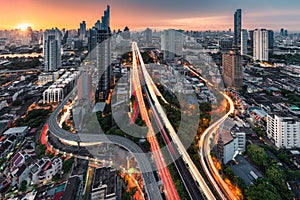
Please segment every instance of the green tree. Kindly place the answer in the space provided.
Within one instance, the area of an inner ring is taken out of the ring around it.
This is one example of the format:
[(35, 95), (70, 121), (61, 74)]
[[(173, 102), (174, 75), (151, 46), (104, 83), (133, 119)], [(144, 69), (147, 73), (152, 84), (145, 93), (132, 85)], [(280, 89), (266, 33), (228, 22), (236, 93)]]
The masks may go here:
[(24, 182), (23, 180), (19, 189), (22, 193), (23, 192), (27, 191), (27, 184), (28, 184), (26, 180), (24, 180)]
[(274, 184), (279, 184), (284, 183), (286, 178), (284, 173), (283, 172), (279, 167), (278, 165), (274, 164), (272, 166), (268, 167), (267, 172), (266, 170), (266, 174), (270, 181)]
[(271, 183), (276, 187), (282, 199), (293, 199), (294, 197), (294, 196), (290, 190), (289, 191), (286, 185), (286, 175), (284, 172), (278, 165), (274, 164), (268, 168), (266, 172), (266, 174)]
[(261, 169), (265, 170), (268, 165), (267, 161), (268, 159), (268, 157), (264, 149), (255, 144), (252, 144), (247, 146), (247, 154), (253, 162), (255, 164), (261, 168)]
[(74, 158), (72, 157), (73, 158), (69, 158), (69, 159), (64, 161), (63, 164), (62, 169), (64, 173), (69, 173), (72, 167), (74, 162)]
[(263, 132), (261, 128), (257, 126), (254, 128), (254, 130), (256, 133), (258, 137), (262, 137), (263, 136)]
[(67, 122), (63, 122), (62, 125), (62, 129), (66, 130), (67, 131), (68, 131), (72, 128), (65, 123)]
[(40, 157), (45, 155), (46, 153), (46, 149), (47, 149), (46, 145), (40, 144), (38, 145), (39, 155), (38, 153), (39, 157)]
[(245, 193), (246, 199), (251, 200), (261, 200), (265, 199), (270, 200), (278, 200), (282, 199), (279, 194), (275, 187), (268, 183), (268, 182), (264, 180), (258, 182), (257, 185), (250, 185), (246, 188)]
[(60, 174), (58, 173), (56, 174), (52, 177), (52, 181), (54, 182), (58, 182), (60, 179)]

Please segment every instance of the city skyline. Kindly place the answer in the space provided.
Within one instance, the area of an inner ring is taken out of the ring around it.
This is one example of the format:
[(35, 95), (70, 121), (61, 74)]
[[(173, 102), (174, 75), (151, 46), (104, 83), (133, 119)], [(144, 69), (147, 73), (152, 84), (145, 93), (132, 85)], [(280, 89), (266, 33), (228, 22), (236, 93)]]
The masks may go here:
[[(92, 27), (101, 15), (101, 11), (108, 4), (112, 6), (111, 14), (113, 19), (111, 23), (112, 30), (117, 29), (123, 29), (126, 25), (132, 30), (140, 30), (149, 27), (155, 29), (159, 29), (172, 28), (188, 30), (224, 30), (233, 29), (233, 20), (232, 13), (239, 8), (243, 10), (243, 28), (251, 29), (260, 28), (272, 29), (278, 31), (283, 27), (291, 31), (300, 31), (299, 24), (300, 15), (298, 11), (299, 3), (295, 0), (288, 4), (267, 0), (263, 2), (256, 1), (246, 2), (240, 2), (236, 0), (230, 2), (210, 1), (205, 0), (199, 1), (192, 0), (188, 3), (179, 1), (147, 2), (140, 2), (136, 0), (128, 0), (126, 4), (121, 4), (119, 0), (100, 2), (97, 0), (88, 0), (84, 2), (76, 0), (74, 1), (67, 0), (62, 2), (57, 0), (51, 1), (24, 1), (20, 0), (18, 1), (9, 1), (1, 2), (1, 22), (0, 29), (12, 29), (21, 28), (25, 25), (31, 26), (35, 30), (51, 28), (54, 27), (72, 29), (78, 29), (80, 21), (85, 20), (88, 28)], [(260, 3), (258, 7), (256, 3)], [(140, 19), (136, 21), (133, 19)]]

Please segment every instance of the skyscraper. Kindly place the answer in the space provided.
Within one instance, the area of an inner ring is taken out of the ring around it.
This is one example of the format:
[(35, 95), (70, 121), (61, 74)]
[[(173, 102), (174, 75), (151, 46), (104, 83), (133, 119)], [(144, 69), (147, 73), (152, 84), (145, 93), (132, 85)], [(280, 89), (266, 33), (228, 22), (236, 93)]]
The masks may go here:
[(147, 42), (145, 43), (149, 43), (148, 44), (152, 42), (152, 30), (149, 28), (147, 28), (144, 32), (143, 34), (144, 38), (144, 40)]
[(107, 9), (104, 11), (104, 15), (102, 17), (102, 25), (101, 29), (104, 30), (109, 30), (110, 28), (110, 7), (111, 6), (107, 5)]
[(85, 21), (82, 21), (82, 23), (80, 23), (79, 33), (79, 37), (81, 41), (82, 40), (86, 37), (86, 25)]
[(268, 36), (268, 31), (265, 29), (257, 29), (255, 30), (254, 31), (254, 35), (253, 52), (253, 58), (256, 60), (264, 61), (268, 61), (269, 55), (268, 56), (269, 50), (268, 41), (269, 43)]
[(241, 89), (243, 85), (243, 78), (242, 63), (242, 59), (237, 49), (233, 50), (232, 50), (228, 53), (226, 53), (222, 54), (222, 65), (223, 69), (222, 74), (225, 86), (229, 88)]
[(181, 32), (171, 29), (167, 29), (169, 30), (164, 30), (163, 34), (161, 36), (161, 48), (163, 51), (165, 61), (166, 60), (170, 60), (174, 59), (175, 56), (180, 56), (182, 55), (183, 43), (183, 35)]
[(96, 22), (95, 27), (89, 30), (88, 35), (88, 44), (89, 58), (95, 61), (97, 69), (97, 73), (99, 82), (98, 84), (97, 91), (95, 96), (96, 100), (104, 101), (108, 96), (110, 88), (111, 70), (111, 42), (110, 38), (111, 34), (109, 21), (110, 23), (110, 8), (108, 5), (107, 8), (104, 12), (104, 16), (102, 16), (102, 22), (99, 20)]
[(97, 32), (97, 36), (96, 57), (96, 64), (98, 71), (98, 78), (99, 82), (97, 90), (97, 95), (96, 97), (100, 100), (106, 100), (108, 96), (110, 88), (110, 83), (112, 71), (111, 73), (111, 42), (110, 38), (111, 34), (108, 30), (98, 30)]
[(91, 102), (93, 101), (92, 84), (92, 75), (90, 71), (86, 70), (84, 70), (78, 79), (78, 98), (79, 100), (84, 99), (90, 100), (88, 101)]
[(43, 43), (44, 63), (44, 71), (48, 72), (49, 71), (54, 71), (58, 69), (61, 65), (61, 46), (62, 34), (57, 28), (55, 29), (49, 29), (44, 32), (43, 37)]
[(280, 36), (284, 36), (284, 28), (281, 28), (280, 31)]
[(130, 31), (128, 27), (126, 26), (124, 29), (123, 34), (122, 32), (123, 39), (129, 40), (130, 38)]
[(99, 31), (101, 29), (102, 25), (103, 24), (99, 21), (101, 20), (97, 20), (94, 26), (94, 28), (98, 29)]
[(242, 21), (242, 11), (241, 9), (237, 9), (234, 15), (234, 43), (235, 47), (236, 47), (240, 48), (241, 44), (241, 37)]
[(274, 48), (274, 31), (272, 30), (268, 30), (268, 43), (269, 53), (272, 53)]
[(241, 38), (241, 55), (247, 55), (248, 51), (247, 52), (248, 44), (248, 33), (246, 29), (242, 29)]

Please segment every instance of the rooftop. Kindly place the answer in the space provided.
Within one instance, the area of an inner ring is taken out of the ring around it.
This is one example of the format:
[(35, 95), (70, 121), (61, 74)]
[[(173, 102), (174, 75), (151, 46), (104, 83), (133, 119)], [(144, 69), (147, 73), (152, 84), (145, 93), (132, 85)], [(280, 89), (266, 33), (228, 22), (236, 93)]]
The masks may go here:
[(20, 127), (10, 128), (2, 134), (6, 135), (15, 134), (21, 133), (24, 133), (28, 128), (28, 126), (22, 126)]
[(76, 193), (77, 195), (78, 188), (80, 181), (79, 177), (78, 176), (74, 176), (69, 178), (67, 184), (64, 194), (62, 198), (62, 200), (71, 200), (76, 198)]
[(234, 127), (235, 123), (234, 121), (228, 118), (220, 125), (219, 132), (220, 136), (221, 135), (223, 143), (224, 143), (224, 145), (228, 143), (233, 140), (233, 136), (231, 134), (231, 129)]
[(99, 111), (103, 112), (106, 105), (106, 103), (104, 102), (98, 102), (97, 104), (96, 102), (95, 108), (94, 106), (93, 112), (99, 112)]
[(262, 177), (262, 175), (241, 155), (237, 155), (235, 159), (238, 163), (237, 165), (232, 165), (231, 168), (236, 176), (240, 177), (244, 182), (247, 186), (248, 185), (252, 183), (258, 178)]
[(116, 170), (113, 169), (108, 167), (104, 167), (96, 169), (92, 187), (92, 190), (97, 190), (101, 188), (106, 186), (106, 195), (108, 195), (115, 194), (116, 190)]

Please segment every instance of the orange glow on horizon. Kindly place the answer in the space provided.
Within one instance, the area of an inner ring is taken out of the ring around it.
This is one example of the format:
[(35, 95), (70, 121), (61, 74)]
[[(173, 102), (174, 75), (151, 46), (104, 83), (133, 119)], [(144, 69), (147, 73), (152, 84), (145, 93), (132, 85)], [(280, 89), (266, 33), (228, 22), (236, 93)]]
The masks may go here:
[[(1, 5), (0, 10), (1, 14), (0, 25), (0, 29), (12, 30), (17, 28), (19, 24), (26, 22), (30, 22), (33, 30), (57, 28), (62, 29), (74, 30), (78, 29), (81, 22), (86, 20), (87, 28), (93, 27), (96, 21), (100, 19), (108, 3), (111, 7), (111, 30), (124, 29), (127, 25), (130, 30), (141, 31), (149, 27), (154, 30), (161, 30), (170, 28), (188, 30), (211, 30), (213, 31), (218, 30), (223, 31), (233, 27), (233, 14), (234, 8), (226, 10), (225, 9), (220, 12), (215, 11), (211, 8), (206, 10), (199, 5), (199, 11), (192, 8), (190, 4), (184, 12), (174, 5), (174, 9), (164, 6), (160, 7), (155, 5), (149, 7), (149, 3), (142, 2), (136, 3), (124, 3), (120, 1), (101, 1), (94, 0), (80, 1), (64, 0), (66, 1), (56, 0), (47, 1), (45, 0), (21, 0), (13, 1), (1, 0)], [(286, 17), (287, 12), (281, 8), (266, 13), (264, 9), (248, 11), (245, 7), (245, 12), (243, 15), (243, 23), (246, 29), (254, 29), (258, 27), (264, 27), (270, 29), (278, 29), (282, 27), (289, 29), (299, 27), (299, 21), (286, 20), (281, 17)], [(287, 15), (300, 16), (298, 10), (290, 10)], [(275, 16), (283, 21), (274, 23), (274, 20), (270, 21), (269, 18)], [(187, 9), (191, 9), (190, 13)], [(222, 2), (219, 6), (222, 7)]]
[(23, 31), (24, 31), (29, 27), (31, 26), (29, 25), (24, 23), (19, 25), (18, 26), (17, 28)]
[[(103, 14), (103, 12), (106, 7), (105, 3), (94, 4), (88, 3), (69, 3), (66, 1), (41, 1), (27, 0), (25, 1), (5, 1), (1, 2), (0, 13), (1, 11), (0, 29), (5, 29), (10, 30), (20, 28), (21, 23), (23, 28), (23, 22), (30, 22), (29, 26), (31, 26), (33, 30), (48, 29), (56, 27), (60, 29), (64, 28), (69, 29), (79, 29), (79, 23), (86, 20), (87, 28), (91, 28), (95, 23)], [(119, 29), (123, 30), (126, 25), (132, 30), (143, 30), (149, 27), (153, 29), (160, 30), (168, 28), (172, 28), (190, 30), (199, 30), (214, 29), (219, 30), (224, 27), (224, 23), (220, 21), (220, 17), (205, 17), (199, 18), (195, 17), (191, 18), (189, 17), (183, 18), (179, 16), (175, 18), (171, 16), (162, 17), (159, 12), (154, 15), (153, 11), (149, 10), (145, 10), (136, 5), (131, 5), (127, 4), (123, 5), (111, 2), (111, 29), (115, 30)], [(230, 25), (231, 21), (230, 16), (225, 23), (225, 26)], [(136, 12), (132, 12), (133, 9)]]

